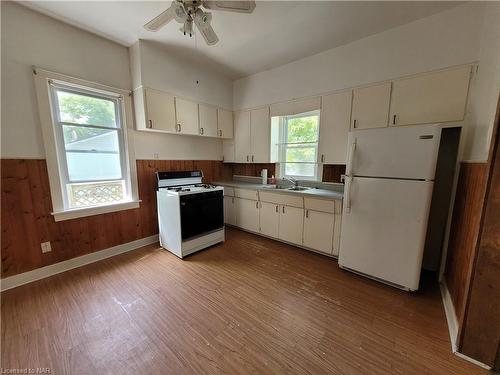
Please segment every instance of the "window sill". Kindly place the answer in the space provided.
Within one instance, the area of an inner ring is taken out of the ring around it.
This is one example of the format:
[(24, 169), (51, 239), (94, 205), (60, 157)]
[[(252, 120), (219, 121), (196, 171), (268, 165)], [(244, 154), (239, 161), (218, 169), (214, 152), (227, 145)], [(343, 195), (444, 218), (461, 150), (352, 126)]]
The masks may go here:
[(129, 201), (121, 203), (114, 204), (101, 206), (97, 206), (85, 208), (71, 209), (63, 211), (53, 212), (54, 219), (56, 222), (61, 221), (84, 217), (92, 216), (97, 215), (130, 209), (139, 208), (141, 200), (137, 200), (135, 201)]

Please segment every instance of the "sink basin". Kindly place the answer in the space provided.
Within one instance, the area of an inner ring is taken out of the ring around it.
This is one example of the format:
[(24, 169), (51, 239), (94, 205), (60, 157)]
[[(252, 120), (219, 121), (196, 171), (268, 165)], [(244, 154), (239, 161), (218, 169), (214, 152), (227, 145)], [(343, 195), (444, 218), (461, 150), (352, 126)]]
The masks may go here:
[(296, 186), (297, 187), (293, 187), (287, 188), (287, 190), (294, 191), (302, 191), (311, 189), (310, 187)]

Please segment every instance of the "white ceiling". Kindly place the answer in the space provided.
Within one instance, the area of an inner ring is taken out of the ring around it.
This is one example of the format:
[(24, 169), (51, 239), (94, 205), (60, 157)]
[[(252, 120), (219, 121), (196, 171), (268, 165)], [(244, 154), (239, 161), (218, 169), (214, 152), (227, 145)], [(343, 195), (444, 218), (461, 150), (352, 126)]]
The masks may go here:
[(195, 38), (186, 37), (178, 30), (180, 25), (174, 21), (156, 33), (148, 32), (142, 26), (170, 5), (170, 1), (29, 1), (21, 3), (36, 10), (113, 40), (127, 46), (134, 44), (139, 39), (154, 40), (183, 53), (195, 54), (205, 62), (218, 65), (218, 71), (223, 71), (230, 77), (234, 79), (272, 68), (416, 20), (455, 6), (460, 3), (447, 1), (433, 2), (384, 2), (380, 1), (354, 2), (318, 1), (258, 1), (255, 11), (251, 14), (232, 13), (219, 11), (214, 11), (212, 24), (220, 39), (216, 46), (207, 46), (199, 36), (195, 51)]

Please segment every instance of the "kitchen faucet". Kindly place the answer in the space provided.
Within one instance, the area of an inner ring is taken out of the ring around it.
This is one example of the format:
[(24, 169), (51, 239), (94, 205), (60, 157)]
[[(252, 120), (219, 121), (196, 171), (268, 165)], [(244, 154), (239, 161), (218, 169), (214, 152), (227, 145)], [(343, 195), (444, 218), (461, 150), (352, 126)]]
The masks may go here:
[(295, 189), (296, 188), (299, 186), (299, 181), (292, 177), (285, 177), (287, 176), (283, 177), (283, 179), (288, 181), (292, 183)]

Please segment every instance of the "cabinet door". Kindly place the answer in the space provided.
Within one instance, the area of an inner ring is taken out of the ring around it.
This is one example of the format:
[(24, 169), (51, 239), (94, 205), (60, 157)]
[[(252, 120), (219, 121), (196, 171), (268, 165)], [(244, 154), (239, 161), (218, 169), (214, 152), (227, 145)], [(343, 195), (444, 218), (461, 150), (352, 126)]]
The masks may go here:
[(387, 127), (391, 92), (391, 83), (384, 83), (377, 85), (353, 89), (353, 96), (351, 126), (352, 129), (361, 129)]
[(217, 137), (217, 125), (218, 121), (217, 116), (217, 108), (206, 104), (199, 104), (199, 131), (200, 135), (210, 137)]
[(251, 200), (238, 198), (235, 198), (236, 216), (236, 225), (243, 229), (255, 232), (259, 232), (259, 212), (258, 201)]
[(147, 88), (144, 91), (146, 114), (146, 128), (171, 132), (175, 132), (175, 128), (176, 126), (174, 96), (164, 92)]
[(234, 119), (234, 137), (235, 157), (235, 161), (241, 163), (250, 162), (250, 158), (251, 148), (250, 144), (251, 140), (250, 112), (251, 111), (241, 111), (239, 112), (235, 112)]
[(228, 196), (224, 196), (224, 222), (227, 224), (232, 225), (236, 225), (236, 215), (235, 202), (235, 198), (233, 197)]
[(390, 124), (393, 125), (406, 125), (430, 123), (453, 121), (460, 121), (464, 119), (471, 67), (469, 65), (457, 68), (424, 74), (414, 77), (394, 81), (392, 90)]
[(175, 100), (176, 118), (177, 128), (177, 132), (184, 134), (199, 134), (199, 123), (198, 104), (194, 102), (188, 100), (182, 99), (176, 97)]
[(306, 210), (304, 221), (304, 246), (329, 254), (332, 254), (333, 250), (334, 216), (334, 214), (310, 210)]
[(342, 201), (336, 199), (335, 204), (334, 222), (333, 245), (333, 253), (331, 253), (335, 256), (339, 256), (340, 242), (341, 225), (342, 217)]
[(281, 206), (280, 209), (279, 235), (279, 239), (292, 243), (300, 245), (302, 244), (303, 227), (304, 213), (304, 209), (286, 206)]
[(346, 163), (347, 143), (347, 139), (350, 126), (352, 91), (349, 90), (344, 92), (336, 93), (322, 97), (320, 120), (319, 147), (319, 162), (327, 164), (341, 164)]
[(270, 160), (270, 116), (269, 107), (263, 107), (265, 108), (256, 109), (251, 111), (251, 162), (260, 163), (268, 163)]
[(232, 163), (230, 162), (235, 162), (235, 150), (234, 141), (232, 140), (223, 140), (223, 162)]
[(218, 129), (218, 137), (226, 139), (230, 139), (233, 138), (233, 112), (218, 108), (218, 121), (217, 125)]
[(279, 222), (280, 216), (279, 209), (279, 205), (271, 203), (264, 202), (260, 202), (260, 233), (274, 238), (278, 238), (279, 234)]

